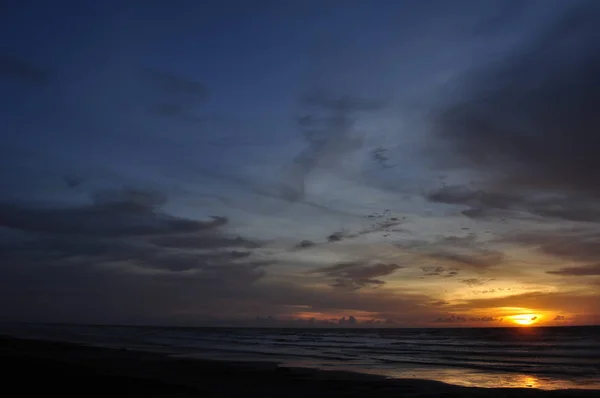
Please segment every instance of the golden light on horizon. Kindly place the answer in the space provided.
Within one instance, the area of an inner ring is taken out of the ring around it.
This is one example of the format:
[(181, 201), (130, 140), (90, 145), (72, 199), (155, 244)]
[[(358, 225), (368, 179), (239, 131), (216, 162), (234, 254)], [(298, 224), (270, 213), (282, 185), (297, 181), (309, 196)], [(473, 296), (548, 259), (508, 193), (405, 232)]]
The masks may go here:
[(519, 325), (524, 326), (528, 326), (532, 325), (536, 323), (540, 320), (540, 316), (536, 314), (532, 314), (531, 313), (527, 314), (523, 314), (515, 315), (508, 317), (511, 321)]

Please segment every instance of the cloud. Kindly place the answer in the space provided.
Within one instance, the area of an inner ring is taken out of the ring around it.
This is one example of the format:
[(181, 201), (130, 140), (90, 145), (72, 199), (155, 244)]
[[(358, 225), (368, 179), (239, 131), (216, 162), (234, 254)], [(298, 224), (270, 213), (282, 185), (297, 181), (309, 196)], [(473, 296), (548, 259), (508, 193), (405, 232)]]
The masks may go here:
[(455, 205), (468, 206), (462, 213), (466, 216), (473, 218), (480, 218), (497, 214), (493, 211), (505, 210), (514, 210), (514, 207), (522, 202), (522, 198), (511, 194), (493, 192), (489, 192), (479, 189), (475, 189), (465, 186), (457, 185), (445, 186), (430, 191), (425, 194), (425, 198), (431, 202)]
[(260, 313), (293, 314), (300, 308), (319, 313), (337, 313), (355, 316), (353, 311), (362, 311), (372, 319), (383, 319), (378, 314), (400, 312), (396, 316), (412, 323), (431, 315), (421, 309), (418, 304), (432, 302), (429, 296), (414, 294), (399, 294), (371, 288), (384, 284), (382, 278), (402, 267), (394, 264), (347, 263), (320, 270), (332, 285), (345, 288), (311, 287), (281, 281), (267, 272), (275, 264), (262, 252), (261, 245), (252, 240), (229, 233), (227, 217), (215, 217), (210, 220), (193, 220), (171, 216), (166, 211), (167, 196), (160, 192), (125, 188), (92, 193), (89, 204), (58, 208), (39, 205), (3, 204), (0, 220), (0, 309), (3, 319), (76, 322), (143, 323), (166, 323), (215, 324), (208, 317), (224, 320), (246, 319)]
[(431, 303), (429, 305), (437, 307), (444, 306), (449, 304), (449, 302), (443, 300), (439, 300)]
[(316, 245), (317, 244), (312, 241), (308, 240), (303, 240), (295, 247), (298, 248), (308, 248), (312, 247)]
[(21, 82), (30, 84), (39, 85), (44, 84), (49, 80), (50, 72), (46, 70), (39, 68), (29, 61), (5, 54), (0, 54), (0, 77), (4, 77)]
[(390, 209), (386, 209), (380, 213), (369, 214), (365, 218), (373, 220), (372, 224), (365, 228), (359, 229), (353, 232), (346, 230), (341, 230), (333, 232), (326, 237), (326, 241), (319, 243), (307, 240), (304, 240), (294, 247), (294, 249), (300, 249), (313, 247), (319, 245), (336, 243), (343, 240), (352, 239), (371, 234), (381, 233), (381, 237), (387, 237), (392, 233), (402, 231), (397, 227), (405, 222), (406, 218), (405, 216), (401, 217), (392, 216)]
[(200, 233), (192, 234), (188, 233), (186, 234), (175, 234), (159, 236), (150, 238), (150, 242), (157, 246), (175, 249), (207, 249), (223, 247), (232, 247), (250, 249), (256, 249), (262, 245), (258, 242), (241, 237), (224, 236), (210, 233)]
[(380, 147), (375, 149), (371, 152), (371, 156), (374, 162), (384, 169), (396, 167), (396, 165), (394, 164), (390, 164), (389, 161), (389, 157), (387, 154), (387, 150), (384, 148)]
[(446, 185), (436, 190), (434, 190), (426, 194), (427, 199), (433, 202), (449, 204), (457, 204), (470, 206), (474, 208), (486, 208), (486, 207), (503, 209), (509, 207), (519, 199), (513, 195), (497, 193), (491, 193), (480, 190), (470, 189), (464, 186)]
[(463, 316), (459, 315), (449, 315), (449, 316), (437, 318), (434, 322), (439, 323), (462, 323), (467, 321), (467, 318)]
[(531, 247), (540, 252), (551, 257), (582, 263), (584, 265), (564, 267), (557, 270), (552, 270), (546, 271), (550, 274), (566, 276), (583, 276), (600, 275), (600, 234), (595, 229), (591, 230), (587, 229), (563, 229), (558, 231), (546, 232), (529, 232), (517, 234), (512, 234), (501, 239), (506, 242), (515, 243), (524, 246)]
[(338, 320), (338, 324), (340, 325), (344, 325), (353, 326), (357, 325), (358, 323), (355, 317), (353, 316), (349, 316), (347, 320), (346, 317), (344, 317)]
[(261, 272), (265, 267), (243, 267), (248, 262), (240, 262), (236, 267), (228, 263), (217, 264), (207, 273), (204, 265), (196, 271), (176, 272), (165, 271), (155, 272), (132, 272), (127, 262), (105, 263), (100, 260), (81, 262), (76, 256), (66, 261), (49, 261), (43, 256), (51, 250), (35, 256), (39, 263), (30, 262), (20, 253), (10, 261), (0, 260), (0, 313), (3, 320), (26, 320), (62, 322), (92, 322), (130, 324), (156, 324), (223, 325), (254, 326), (256, 315), (265, 313), (290, 318), (308, 311), (324, 317), (331, 313), (335, 319), (350, 315), (357, 317), (358, 311), (363, 318), (395, 320), (404, 324), (419, 324), (434, 316), (423, 304), (431, 302), (431, 298), (422, 294), (405, 294), (379, 289), (361, 291), (302, 285), (270, 278)]
[(67, 175), (63, 177), (63, 178), (65, 182), (69, 188), (76, 188), (83, 184), (85, 180), (82, 177), (74, 175)]
[(468, 279), (464, 279), (460, 281), (460, 282), (465, 284), (470, 287), (482, 286), (483, 285), (487, 283), (487, 280), (478, 278), (470, 278)]
[(469, 266), (475, 268), (488, 268), (502, 263), (504, 256), (502, 252), (486, 249), (476, 249), (469, 253), (460, 253), (444, 251), (435, 251), (428, 254), (431, 259), (442, 260), (446, 263), (453, 263), (458, 265)]
[(524, 40), (503, 61), (486, 64), (459, 81), (459, 87), (442, 107), (437, 110), (436, 127), (437, 141), (444, 152), (438, 157), (446, 167), (469, 168), (476, 177), (476, 188), (469, 190), (453, 187), (428, 195), (431, 201), (467, 205), (470, 216), (479, 216), (489, 209), (522, 209), (546, 217), (556, 217), (573, 220), (600, 220), (597, 200), (600, 196), (600, 175), (589, 171), (600, 168), (600, 159), (597, 155), (599, 144), (596, 133), (600, 128), (600, 120), (597, 116), (597, 107), (600, 100), (600, 36), (596, 27), (600, 20), (600, 6), (594, 2), (579, 2), (557, 16), (554, 22), (529, 40)]
[(565, 321), (566, 319), (566, 317), (561, 315), (556, 315), (553, 320), (556, 321)]
[(319, 168), (324, 169), (334, 169), (339, 167), (344, 156), (363, 147), (364, 138), (351, 129), (354, 123), (350, 116), (360, 112), (373, 112), (383, 108), (384, 104), (380, 101), (349, 96), (329, 96), (321, 92), (314, 92), (304, 95), (301, 99), (301, 103), (307, 108), (308, 114), (300, 118), (298, 122), (302, 135), (308, 146), (295, 156), (292, 162), (284, 168), (281, 185), (281, 195), (290, 201), (299, 201), (305, 199), (306, 189), (306, 179), (310, 173)]
[(258, 247), (246, 239), (229, 237), (223, 229), (228, 223), (225, 217), (214, 217), (209, 222), (179, 218), (164, 213), (161, 208), (167, 200), (162, 193), (130, 189), (95, 192), (91, 204), (72, 208), (23, 208), (13, 204), (0, 206), (0, 225), (12, 232), (7, 235), (18, 236), (17, 231), (26, 236), (25, 240), (16, 239), (2, 247), (2, 256), (7, 264), (18, 264), (23, 267), (50, 268), (66, 265), (79, 266), (82, 270), (97, 267), (116, 268), (122, 272), (137, 274), (164, 272), (190, 275), (194, 278), (221, 283), (253, 282), (264, 276), (268, 261), (255, 259), (249, 249)]
[(211, 221), (198, 221), (180, 218), (160, 212), (160, 208), (166, 203), (166, 197), (161, 193), (134, 189), (103, 190), (95, 193), (90, 204), (73, 207), (35, 207), (12, 203), (0, 203), (0, 226), (31, 232), (59, 234), (107, 236), (154, 235), (180, 232), (185, 233), (190, 233), (212, 228), (223, 225), (227, 219), (216, 218)]
[(354, 290), (369, 287), (378, 287), (386, 283), (377, 278), (390, 275), (397, 270), (404, 267), (396, 264), (389, 264), (379, 263), (371, 265), (360, 262), (348, 262), (346, 263), (340, 263), (333, 266), (319, 269), (314, 271), (314, 273), (319, 273), (329, 278), (334, 278), (333, 287)]
[[(492, 316), (476, 316), (468, 318), (470, 321), (479, 322), (502, 322), (503, 320), (503, 318), (499, 318)], [(533, 320), (536, 318), (532, 319)]]
[(493, 218), (524, 218), (523, 213), (527, 212), (531, 215), (573, 221), (600, 221), (600, 207), (583, 197), (574, 195), (566, 196), (528, 195), (521, 193), (509, 193), (478, 189), (473, 187), (458, 185), (445, 186), (432, 190), (425, 194), (425, 198), (434, 203), (465, 206), (462, 214), (472, 219)]
[(477, 235), (473, 233), (463, 236), (445, 236), (439, 239), (438, 244), (443, 246), (462, 247), (470, 247), (476, 243), (477, 239)]
[(514, 308), (527, 308), (533, 311), (540, 310), (552, 310), (579, 313), (585, 312), (592, 314), (596, 312), (594, 306), (595, 301), (600, 299), (598, 294), (582, 291), (575, 291), (553, 292), (547, 292), (539, 291), (512, 295), (501, 297), (480, 298), (467, 300), (450, 306), (453, 311), (460, 311), (480, 309), (493, 309), (513, 307)]
[[(457, 275), (460, 268), (471, 268), (482, 270), (502, 264), (505, 257), (502, 251), (486, 247), (490, 244), (483, 242), (479, 242), (476, 234), (470, 233), (464, 236), (439, 236), (431, 240), (426, 240), (406, 241), (394, 244), (399, 248), (419, 256), (420, 261), (437, 262), (442, 262), (443, 266), (434, 265), (430, 266), (422, 267), (426, 275), (439, 275), (452, 276)], [(442, 271), (446, 268), (451, 272)], [(437, 269), (442, 272), (432, 272)]]
[(572, 267), (566, 267), (551, 271), (546, 271), (550, 274), (568, 276), (600, 276), (600, 264), (595, 264), (591, 265)]
[(254, 326), (258, 326), (295, 327), (326, 327), (349, 326), (353, 327), (367, 325), (380, 324), (382, 321), (371, 321), (359, 322), (354, 316), (342, 317), (338, 319), (318, 319), (313, 317), (308, 319), (298, 318), (289, 318), (283, 319), (273, 316), (267, 316), (266, 318), (258, 317)]
[(453, 277), (458, 274), (458, 269), (454, 268), (447, 268), (439, 266), (425, 266), (420, 268), (425, 276), (432, 276)]

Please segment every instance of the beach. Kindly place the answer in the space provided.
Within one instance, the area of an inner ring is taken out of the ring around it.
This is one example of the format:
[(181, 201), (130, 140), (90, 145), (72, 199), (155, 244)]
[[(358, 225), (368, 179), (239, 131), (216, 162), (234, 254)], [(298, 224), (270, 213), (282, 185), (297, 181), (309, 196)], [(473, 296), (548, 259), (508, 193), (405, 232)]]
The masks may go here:
[(250, 362), (203, 360), (171, 357), (164, 354), (122, 349), (101, 348), (68, 343), (0, 337), (0, 360), (3, 370), (3, 388), (23, 396), (34, 394), (58, 394), (62, 397), (115, 395), (157, 397), (387, 397), (597, 397), (600, 391), (594, 390), (556, 390), (548, 391), (533, 389), (503, 388), (478, 388), (457, 386), (434, 381), (411, 379), (388, 379), (383, 377), (353, 373), (278, 366), (276, 362)]

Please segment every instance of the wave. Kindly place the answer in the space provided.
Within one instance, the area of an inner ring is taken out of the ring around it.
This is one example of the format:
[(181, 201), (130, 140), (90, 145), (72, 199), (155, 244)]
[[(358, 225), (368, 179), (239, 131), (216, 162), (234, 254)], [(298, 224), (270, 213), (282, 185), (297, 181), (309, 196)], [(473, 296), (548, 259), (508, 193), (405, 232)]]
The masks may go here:
[(281, 330), (271, 329), (176, 328), (164, 327), (37, 325), (26, 329), (15, 328), (12, 334), (101, 345), (117, 346), (136, 349), (161, 350), (169, 353), (202, 356), (206, 354), (244, 357), (244, 359), (265, 357), (284, 362), (290, 359), (297, 358), (316, 365), (325, 363), (350, 364), (367, 369), (401, 366), (458, 368), (497, 372), (575, 376), (600, 377), (600, 328), (544, 328), (523, 330), (517, 329), (378, 329), (374, 330), (290, 329)]

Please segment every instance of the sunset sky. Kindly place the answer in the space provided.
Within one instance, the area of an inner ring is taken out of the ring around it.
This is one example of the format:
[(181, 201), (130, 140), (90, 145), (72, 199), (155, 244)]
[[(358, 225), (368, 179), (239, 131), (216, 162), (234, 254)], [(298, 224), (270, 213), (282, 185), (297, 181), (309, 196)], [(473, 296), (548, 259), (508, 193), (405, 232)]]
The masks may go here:
[(600, 324), (600, 2), (559, 0), (271, 1), (200, 1), (94, 2), (4, 1), (0, 17), (0, 321), (263, 326), (487, 326)]

